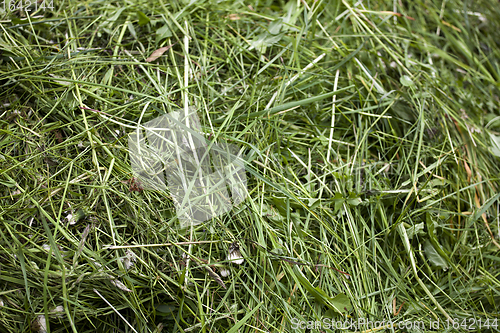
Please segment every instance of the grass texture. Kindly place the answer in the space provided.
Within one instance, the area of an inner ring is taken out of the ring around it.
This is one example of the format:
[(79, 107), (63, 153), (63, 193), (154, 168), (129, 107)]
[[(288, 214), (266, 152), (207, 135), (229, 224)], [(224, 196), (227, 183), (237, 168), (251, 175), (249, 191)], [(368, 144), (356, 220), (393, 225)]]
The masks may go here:
[[(286, 332), (352, 332), (497, 331), (500, 308), (500, 99), (500, 8), (494, 0), (294, 1), (62, 1), (31, 3), (29, 12), (7, 6), (0, 14), (0, 332)], [(205, 138), (237, 144), (244, 152), (248, 182), (248, 198), (229, 212), (191, 228), (180, 228), (169, 191), (142, 190), (133, 177), (129, 161), (127, 136), (137, 125), (188, 105), (197, 109)], [(384, 323), (336, 330), (315, 323), (359, 321)]]

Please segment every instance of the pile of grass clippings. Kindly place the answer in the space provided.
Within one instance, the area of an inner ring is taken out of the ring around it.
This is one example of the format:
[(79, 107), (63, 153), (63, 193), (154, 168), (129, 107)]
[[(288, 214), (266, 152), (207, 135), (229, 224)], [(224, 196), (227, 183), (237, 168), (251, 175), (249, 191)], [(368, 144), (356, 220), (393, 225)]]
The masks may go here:
[[(90, 1), (82, 2), (33, 2), (28, 8), (7, 6), (0, 16), (0, 332), (280, 332), (285, 331), (328, 332), (328, 323), (355, 323), (343, 331), (458, 331), (497, 332), (500, 301), (500, 94), (500, 8), (497, 1), (250, 1)], [(129, 160), (127, 135), (139, 124), (186, 106), (195, 107), (207, 140), (227, 141), (242, 148), (248, 182), (247, 199), (227, 213), (190, 228), (180, 228), (170, 191), (143, 190), (133, 175)]]

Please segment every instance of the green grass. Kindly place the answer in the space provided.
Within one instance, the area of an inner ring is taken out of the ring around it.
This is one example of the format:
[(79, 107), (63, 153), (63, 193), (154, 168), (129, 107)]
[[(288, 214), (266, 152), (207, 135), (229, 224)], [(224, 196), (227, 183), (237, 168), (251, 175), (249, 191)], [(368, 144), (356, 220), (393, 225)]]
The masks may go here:
[[(124, 1), (90, 1), (82, 2), (53, 1), (54, 10), (32, 11), (30, 19), (18, 9), (0, 14), (0, 332), (30, 332), (32, 324), (45, 317), (49, 332), (290, 332), (298, 321), (352, 321), (421, 322), (426, 329), (439, 319), (441, 331), (458, 331), (445, 323), (450, 318), (491, 325), (500, 320), (500, 98), (500, 9), (496, 0), (460, 1), (273, 1)], [(180, 228), (169, 191), (134, 191), (127, 147), (127, 134), (137, 125), (187, 105), (196, 107), (206, 138), (230, 142), (244, 148), (248, 183), (248, 199), (228, 213), (186, 230)], [(230, 248), (236, 241), (245, 260), (240, 266), (227, 260)], [(174, 45), (155, 61), (145, 61), (156, 49)], [(385, 327), (370, 331), (420, 331)], [(498, 327), (483, 328), (471, 329), (475, 332), (497, 331)], [(313, 328), (298, 331), (323, 332), (332, 330)]]

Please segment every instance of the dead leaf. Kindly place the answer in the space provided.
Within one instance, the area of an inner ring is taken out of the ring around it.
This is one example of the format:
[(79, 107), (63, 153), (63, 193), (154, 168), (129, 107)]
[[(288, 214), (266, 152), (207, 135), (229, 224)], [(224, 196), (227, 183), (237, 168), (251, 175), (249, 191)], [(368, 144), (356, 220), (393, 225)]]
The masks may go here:
[(221, 286), (225, 289), (227, 289), (227, 288), (222, 280), (219, 275), (212, 270), (209, 266), (203, 266), (204, 268), (207, 272), (209, 276), (213, 279)]
[(158, 49), (154, 51), (151, 55), (151, 56), (146, 59), (146, 62), (151, 62), (157, 59), (161, 56), (167, 51), (175, 44), (171, 44), (173, 45), (166, 46)]

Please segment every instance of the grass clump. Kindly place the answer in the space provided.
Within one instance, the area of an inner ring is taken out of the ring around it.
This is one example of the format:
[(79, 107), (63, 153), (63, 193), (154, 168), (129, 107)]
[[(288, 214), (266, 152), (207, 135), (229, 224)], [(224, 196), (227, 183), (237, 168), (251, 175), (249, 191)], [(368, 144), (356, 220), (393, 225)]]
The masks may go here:
[[(55, 3), (52, 10), (34, 9), (28, 14), (18, 9), (2, 13), (0, 32), (0, 306), (0, 331), (11, 332), (46, 331), (55, 332), (186, 332), (326, 331), (313, 322), (385, 322), (375, 329), (398, 331), (400, 322), (407, 331), (446, 330), (496, 331), (499, 311), (500, 157), (499, 69), (500, 11), (494, 1), (459, 2), (403, 1), (356, 2), (256, 1), (249, 5), (227, 1), (197, 1)], [(170, 191), (144, 191), (134, 179), (128, 159), (127, 136), (138, 124), (187, 106), (196, 107), (206, 139), (226, 141), (240, 146), (245, 155), (249, 198), (228, 213), (188, 229), (180, 229)], [(375, 328), (360, 325), (348, 327), (352, 332)]]

